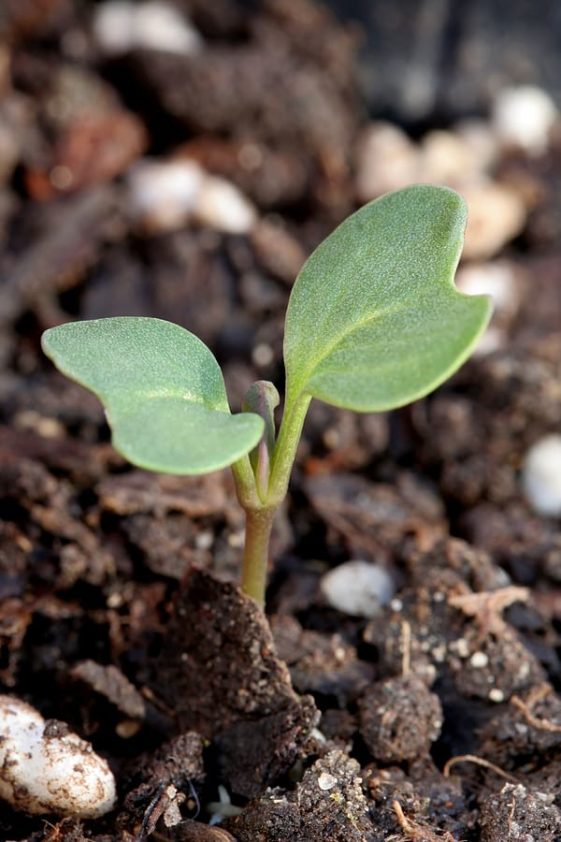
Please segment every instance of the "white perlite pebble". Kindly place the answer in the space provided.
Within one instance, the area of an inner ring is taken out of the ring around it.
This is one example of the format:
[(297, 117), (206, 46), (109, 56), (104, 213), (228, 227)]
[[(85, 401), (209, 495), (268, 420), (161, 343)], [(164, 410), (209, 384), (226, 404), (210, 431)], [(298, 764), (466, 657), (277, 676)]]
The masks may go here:
[(196, 162), (188, 160), (160, 161), (153, 159), (143, 159), (134, 164), (129, 171), (127, 178), (129, 190), (130, 205), (133, 215), (149, 229), (157, 232), (176, 230), (182, 227), (192, 214), (204, 179), (204, 172)]
[(491, 296), (496, 312), (507, 317), (513, 317), (519, 309), (520, 299), (520, 293), (519, 284), (513, 266), (505, 261), (497, 261), (492, 263), (474, 264), (461, 267), (456, 275), (456, 282), (458, 289), (468, 295), (479, 295), (486, 294)]
[(123, 54), (135, 49), (150, 49), (186, 55), (192, 55), (201, 48), (202, 40), (199, 34), (182, 14), (174, 7), (158, 0), (138, 3), (127, 0), (109, 0), (96, 9), (93, 25), (93, 29), (96, 40), (103, 51), (113, 55)]
[(546, 151), (549, 144), (549, 134), (559, 116), (556, 105), (546, 92), (536, 86), (521, 86), (502, 90), (496, 97), (492, 115), (493, 126), (499, 139), (505, 143), (520, 147), (532, 155), (539, 155)]
[(91, 745), (73, 733), (61, 734), (45, 732), (46, 723), (41, 714), (29, 705), (14, 697), (0, 696), (0, 796), (16, 809), (31, 814), (53, 814), (85, 818), (102, 816), (114, 807), (116, 796), (114, 777), (106, 761), (94, 753)]
[(423, 139), (421, 145), (420, 176), (430, 182), (448, 185), (459, 185), (480, 178), (482, 171), (481, 162), (478, 154), (468, 142), (459, 134), (452, 131), (435, 130), (428, 133)]
[(490, 181), (467, 185), (461, 188), (461, 192), (468, 205), (468, 221), (466, 230), (463, 257), (472, 260), (486, 260), (496, 254), (511, 240), (523, 230), (528, 215), (523, 199), (511, 187)]
[(561, 434), (552, 434), (542, 438), (530, 447), (525, 456), (522, 474), (522, 485), (527, 498), (533, 509), (540, 515), (557, 517), (561, 515)]
[(483, 652), (477, 650), (471, 657), (469, 662), (472, 667), (476, 669), (480, 669), (485, 668), (488, 664), (489, 660), (487, 655)]
[(504, 347), (507, 342), (508, 337), (506, 329), (519, 310), (521, 297), (520, 292), (520, 284), (513, 266), (505, 260), (461, 266), (456, 276), (456, 283), (459, 290), (468, 295), (490, 295), (494, 305), (493, 322), (484, 333), (480, 339), (474, 352), (476, 356), (483, 356)]
[(323, 791), (328, 791), (337, 785), (337, 778), (326, 772), (322, 772), (318, 778), (318, 784), (319, 788)]
[(206, 225), (224, 233), (239, 234), (247, 234), (253, 227), (257, 218), (256, 212), (251, 204), (235, 186), (224, 179), (208, 175), (203, 182), (194, 211), (194, 216), (201, 224)]
[(474, 157), (478, 161), (479, 174), (488, 173), (494, 166), (499, 156), (499, 144), (496, 135), (487, 121), (475, 118), (469, 118), (456, 123), (453, 129), (454, 133), (461, 137), (470, 149)]
[(395, 584), (391, 576), (385, 569), (378, 565), (359, 560), (355, 560), (344, 563), (333, 569), (323, 576), (320, 583), (320, 587), (324, 597), (331, 606), (342, 612), (350, 615), (371, 618), (379, 615), (381, 606), (389, 604), (395, 592)]
[(416, 146), (401, 129), (389, 123), (379, 121), (372, 123), (363, 130), (356, 151), (356, 182), (358, 195), (361, 201), (366, 202), (386, 192), (402, 188), (419, 180), (419, 152)]
[(135, 220), (152, 233), (180, 230), (192, 219), (223, 233), (248, 234), (256, 222), (257, 215), (253, 205), (234, 185), (223, 179), (209, 175), (197, 162), (187, 159), (160, 160), (154, 159), (143, 159), (133, 165), (128, 174), (129, 203)]
[(503, 702), (505, 698), (504, 692), (498, 688), (492, 688), (489, 692), (488, 696), (489, 700), (497, 704), (499, 704)]

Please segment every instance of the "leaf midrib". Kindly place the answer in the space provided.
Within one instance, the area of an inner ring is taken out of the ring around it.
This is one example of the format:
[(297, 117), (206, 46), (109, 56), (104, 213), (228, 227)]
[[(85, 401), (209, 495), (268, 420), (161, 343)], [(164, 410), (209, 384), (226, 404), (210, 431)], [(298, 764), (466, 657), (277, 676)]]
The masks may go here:
[[(411, 298), (409, 297), (404, 301), (400, 302), (399, 306), (389, 307), (362, 318), (355, 322), (350, 329), (346, 329), (340, 332), (336, 337), (318, 357), (311, 364), (298, 379), (297, 383), (299, 383), (294, 400), (302, 394), (306, 392), (305, 384), (310, 382), (312, 378), (321, 364), (337, 347), (346, 338), (364, 327), (370, 322), (390, 314), (394, 314), (405, 307)], [(287, 392), (292, 391), (287, 387)]]
[[(172, 398), (180, 400), (188, 404), (227, 415), (232, 414), (229, 408), (219, 407), (212, 403), (208, 402), (201, 398), (183, 390), (177, 390), (169, 388), (159, 388), (146, 390), (138, 389), (131, 393), (115, 395), (110, 395), (105, 392), (100, 391), (95, 393), (106, 407), (110, 407), (121, 408), (128, 403), (157, 400), (161, 398)], [(92, 387), (86, 384), (81, 384), (93, 390)]]

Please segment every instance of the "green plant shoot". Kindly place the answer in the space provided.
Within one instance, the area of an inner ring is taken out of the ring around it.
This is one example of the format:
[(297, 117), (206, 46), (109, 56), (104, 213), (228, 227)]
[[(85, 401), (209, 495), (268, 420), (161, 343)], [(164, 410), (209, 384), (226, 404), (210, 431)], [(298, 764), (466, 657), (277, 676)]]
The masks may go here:
[(428, 186), (413, 186), (379, 198), (349, 217), (309, 256), (294, 285), (287, 310), (284, 345), (286, 381), (283, 415), (277, 435), (274, 413), (280, 397), (272, 383), (257, 381), (248, 391), (241, 414), (231, 414), (220, 368), (212, 353), (196, 336), (176, 325), (154, 318), (122, 317), (66, 324), (44, 332), (43, 349), (62, 372), (93, 391), (105, 406), (115, 448), (136, 466), (166, 473), (197, 475), (231, 465), (240, 502), (246, 513), (246, 535), (242, 575), (242, 589), (262, 605), (264, 600), (273, 517), (284, 499), (310, 399), (362, 412), (376, 412), (400, 407), (429, 393), (453, 373), (469, 356), (490, 318), (491, 305), (488, 297), (462, 295), (452, 282), (461, 252), (467, 215), (463, 199), (450, 189)]

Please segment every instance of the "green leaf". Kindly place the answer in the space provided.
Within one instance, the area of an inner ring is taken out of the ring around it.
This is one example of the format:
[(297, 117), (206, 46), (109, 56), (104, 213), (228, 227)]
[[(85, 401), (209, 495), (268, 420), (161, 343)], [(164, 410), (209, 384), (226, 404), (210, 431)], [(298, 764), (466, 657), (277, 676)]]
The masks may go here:
[(429, 186), (414, 186), (385, 196), (369, 204), (347, 219), (321, 244), (304, 265), (293, 288), (287, 312), (284, 351), (287, 380), (287, 403), (307, 394), (331, 404), (360, 411), (379, 411), (398, 407), (427, 394), (447, 378), (466, 360), (487, 324), (492, 310), (487, 296), (466, 296), (455, 290), (453, 279), (462, 247), (467, 214), (462, 198), (449, 189)]
[(198, 338), (178, 325), (152, 318), (120, 317), (66, 324), (46, 331), (42, 340), (43, 349), (63, 373), (92, 390), (105, 406), (115, 448), (134, 464), (152, 470), (175, 474), (201, 474), (230, 465), (254, 448), (263, 433), (264, 422), (256, 414), (244, 413), (231, 416), (220, 368), (211, 352)]

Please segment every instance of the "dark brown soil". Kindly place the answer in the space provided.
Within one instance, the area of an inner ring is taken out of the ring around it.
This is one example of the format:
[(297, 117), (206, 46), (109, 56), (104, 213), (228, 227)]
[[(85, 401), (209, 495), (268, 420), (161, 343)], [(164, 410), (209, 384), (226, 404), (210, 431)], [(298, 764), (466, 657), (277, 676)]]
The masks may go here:
[[(95, 821), (24, 816), (0, 801), (0, 840), (39, 842), (405, 842), (547, 842), (561, 839), (561, 533), (559, 519), (540, 517), (521, 493), (520, 471), (527, 448), (543, 436), (561, 431), (561, 256), (558, 202), (547, 188), (561, 173), (559, 140), (540, 158), (505, 152), (495, 168), (503, 180), (531, 192), (533, 205), (522, 235), (501, 255), (516, 271), (516, 301), (497, 319), (501, 340), (493, 351), (479, 353), (436, 395), (392, 415), (361, 416), (313, 403), (286, 507), (276, 526), (266, 617), (237, 588), (244, 522), (227, 472), (198, 478), (164, 477), (132, 469), (112, 450), (101, 407), (92, 396), (57, 373), (39, 351), (41, 331), (65, 320), (123, 314), (151, 315), (176, 321), (203, 337), (222, 363), (234, 410), (252, 380), (270, 378), (282, 387), (282, 323), (290, 286), (308, 252), (357, 204), (354, 150), (367, 117), (356, 76), (356, 35), (312, 0), (268, 0), (260, 4), (176, 0), (205, 41), (196, 55), (141, 49), (109, 59), (91, 34), (95, 5), (64, 0), (10, 2), (0, 9), (0, 311), (0, 692), (14, 694), (83, 736), (109, 761), (118, 782), (116, 811)], [(190, 158), (238, 186), (255, 205), (259, 220), (248, 235), (227, 234), (189, 221), (173, 232), (139, 226), (131, 210), (126, 171), (140, 156)], [(392, 589), (368, 616), (336, 610), (327, 600), (321, 581), (330, 569), (353, 558), (381, 567)]]

